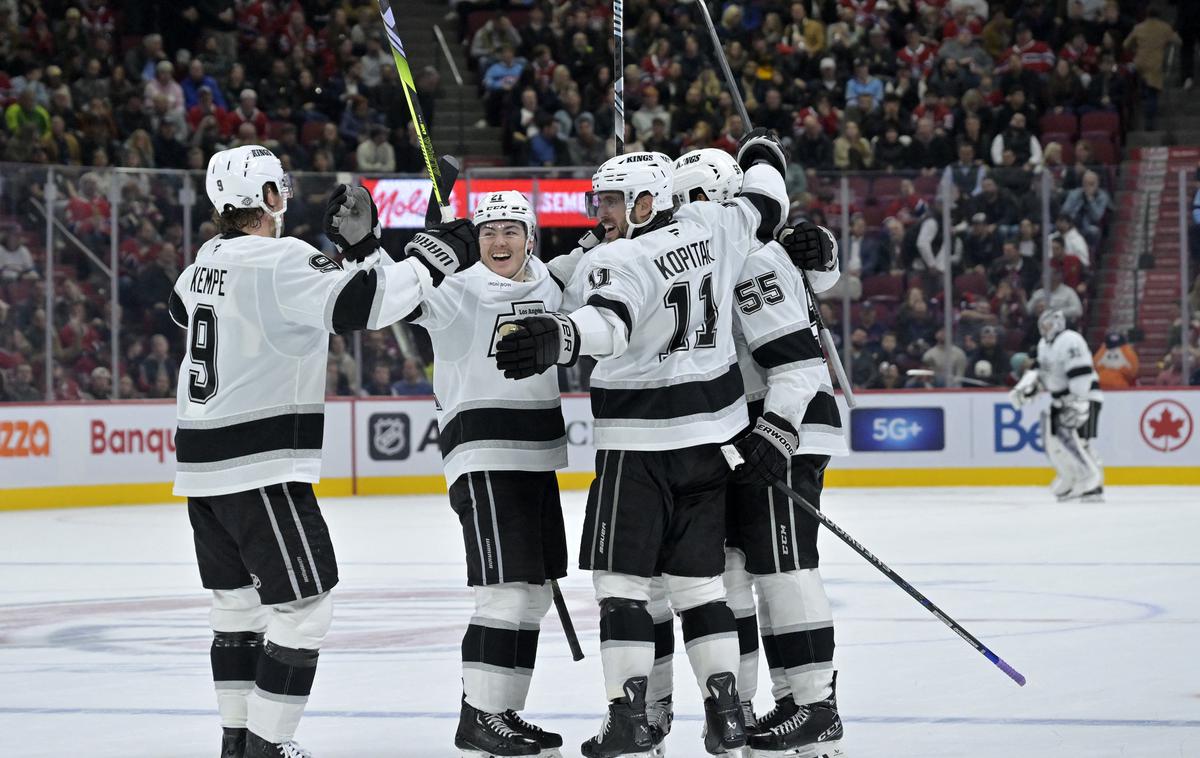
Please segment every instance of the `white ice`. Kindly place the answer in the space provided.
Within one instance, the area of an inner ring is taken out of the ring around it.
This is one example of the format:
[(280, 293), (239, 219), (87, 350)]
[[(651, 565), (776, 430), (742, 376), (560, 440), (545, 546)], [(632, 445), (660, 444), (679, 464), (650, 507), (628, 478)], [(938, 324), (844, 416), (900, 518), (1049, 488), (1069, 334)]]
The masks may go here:
[[(823, 571), (835, 609), (840, 702), (850, 758), (1200, 757), (1200, 550), (1200, 490), (1193, 488), (1113, 488), (1105, 504), (1055, 505), (1041, 489), (830, 490), (825, 496), (825, 511), (1029, 679), (1022, 689), (830, 534), (822, 535)], [(176, 505), (0, 513), (0, 756), (196, 758), (216, 756), (219, 736), (208, 666), (207, 595), (199, 586), (186, 510)], [(299, 739), (320, 758), (450, 756), (459, 703), (459, 640), (470, 611), (457, 522), (443, 497), (384, 497), (325, 501), (324, 506), (342, 566), (335, 619)], [(529, 719), (565, 733), (568, 757), (598, 724), (602, 703), (595, 611), (587, 575), (575, 571), (562, 583), (588, 658), (573, 664), (553, 613), (547, 622), (529, 705)], [(677, 722), (667, 747), (675, 758), (701, 756), (699, 695), (680, 646), (676, 664)], [(579, 535), (583, 494), (567, 493), (568, 534)], [(770, 706), (765, 673), (757, 704), (761, 712)]]

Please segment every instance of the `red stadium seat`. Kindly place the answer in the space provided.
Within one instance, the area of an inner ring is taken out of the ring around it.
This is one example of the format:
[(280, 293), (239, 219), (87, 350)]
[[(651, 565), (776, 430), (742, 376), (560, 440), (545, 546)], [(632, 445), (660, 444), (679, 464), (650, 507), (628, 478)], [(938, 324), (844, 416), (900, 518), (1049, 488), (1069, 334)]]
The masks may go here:
[(886, 210), (884, 206), (877, 204), (865, 205), (862, 210), (868, 228), (873, 229), (880, 227), (885, 216)]
[(1065, 132), (1056, 132), (1044, 132), (1040, 139), (1043, 148), (1048, 144), (1056, 142), (1064, 146), (1071, 144), (1073, 136)]
[(936, 195), (941, 178), (940, 174), (929, 176), (921, 176), (914, 178), (914, 186), (918, 194), (930, 201)]
[(897, 301), (903, 297), (904, 291), (904, 282), (902, 276), (887, 274), (882, 274), (865, 277), (862, 282), (862, 298), (872, 299), (883, 296), (893, 298)]
[(324, 128), (325, 122), (319, 121), (308, 121), (303, 126), (300, 133), (300, 140), (301, 144), (308, 146), (318, 141)]
[[(900, 188), (903, 180), (902, 177), (890, 176), (883, 176), (875, 178), (872, 188), (872, 195), (877, 198), (886, 195), (895, 196), (900, 194)], [(880, 205), (887, 205), (880, 200)]]
[(982, 295), (986, 295), (988, 291), (988, 281), (986, 275), (974, 271), (970, 271), (959, 275), (955, 277), (953, 285), (956, 293), (960, 297), (968, 293), (972, 293)]
[(1079, 127), (1077, 117), (1071, 113), (1052, 113), (1042, 116), (1039, 123), (1043, 138), (1043, 142), (1048, 141), (1047, 133), (1062, 133), (1067, 135), (1068, 139), (1072, 138), (1078, 133)]
[(1111, 141), (1118, 142), (1120, 135), (1120, 117), (1118, 113), (1107, 111), (1094, 111), (1083, 115), (1080, 121), (1079, 129), (1086, 140), (1088, 132), (1104, 132), (1108, 134)]
[(1094, 161), (1102, 165), (1114, 165), (1118, 163), (1117, 149), (1113, 143), (1106, 139), (1084, 136), (1091, 144)]
[(281, 138), (283, 129), (290, 124), (285, 121), (273, 120), (268, 123), (267, 137), (272, 140), (278, 140)]

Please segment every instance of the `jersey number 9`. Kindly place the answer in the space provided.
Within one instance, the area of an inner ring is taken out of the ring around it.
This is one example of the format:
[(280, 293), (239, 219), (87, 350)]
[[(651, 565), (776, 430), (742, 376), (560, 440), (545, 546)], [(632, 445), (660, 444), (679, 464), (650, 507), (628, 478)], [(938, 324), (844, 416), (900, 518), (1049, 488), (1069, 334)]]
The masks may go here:
[(189, 331), (190, 343), (189, 349), (190, 359), (194, 367), (189, 370), (188, 387), (189, 397), (194, 403), (205, 404), (215, 396), (218, 388), (217, 365), (217, 314), (211, 305), (199, 304), (192, 314)]

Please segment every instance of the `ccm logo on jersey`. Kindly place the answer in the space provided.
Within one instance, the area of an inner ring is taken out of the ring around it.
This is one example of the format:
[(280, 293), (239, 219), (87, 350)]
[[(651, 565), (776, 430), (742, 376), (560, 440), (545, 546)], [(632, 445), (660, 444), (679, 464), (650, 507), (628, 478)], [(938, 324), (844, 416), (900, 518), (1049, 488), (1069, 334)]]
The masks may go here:
[(316, 270), (324, 273), (342, 269), (342, 266), (336, 261), (322, 254), (317, 254), (310, 257), (308, 262), (311, 267)]
[(0, 421), (0, 457), (6, 458), (15, 457), (45, 457), (50, 455), (50, 432), (46, 423), (40, 420), (32, 422), (23, 421)]

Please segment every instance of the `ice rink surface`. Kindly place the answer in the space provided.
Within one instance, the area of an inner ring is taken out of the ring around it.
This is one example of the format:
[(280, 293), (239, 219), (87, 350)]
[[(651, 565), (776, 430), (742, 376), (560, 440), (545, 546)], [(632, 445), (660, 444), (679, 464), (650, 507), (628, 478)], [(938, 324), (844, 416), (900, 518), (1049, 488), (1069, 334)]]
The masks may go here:
[[(835, 610), (840, 701), (849, 758), (1200, 757), (1200, 490), (1192, 488), (1110, 488), (1106, 504), (1055, 505), (1041, 489), (830, 490), (824, 509), (847, 530), (1029, 678), (1025, 689), (1015, 684), (829, 533), (822, 536), (823, 571)], [(199, 586), (185, 508), (139, 506), (0, 513), (0, 756), (211, 758), (218, 753), (219, 733), (208, 666), (207, 595)], [(443, 497), (329, 499), (324, 505), (342, 567), (334, 621), (299, 740), (319, 758), (450, 757), (459, 699), (459, 641), (470, 612), (457, 522)], [(562, 583), (588, 659), (573, 664), (553, 611), (547, 622), (529, 704), (529, 718), (564, 733), (569, 757), (598, 725), (602, 706), (596, 612), (587, 575), (575, 572)], [(701, 755), (699, 694), (679, 644), (676, 665), (677, 720), (667, 754), (679, 758)], [(565, 494), (569, 534), (578, 536), (584, 495)], [(756, 704), (761, 712), (770, 706), (765, 670)]]

